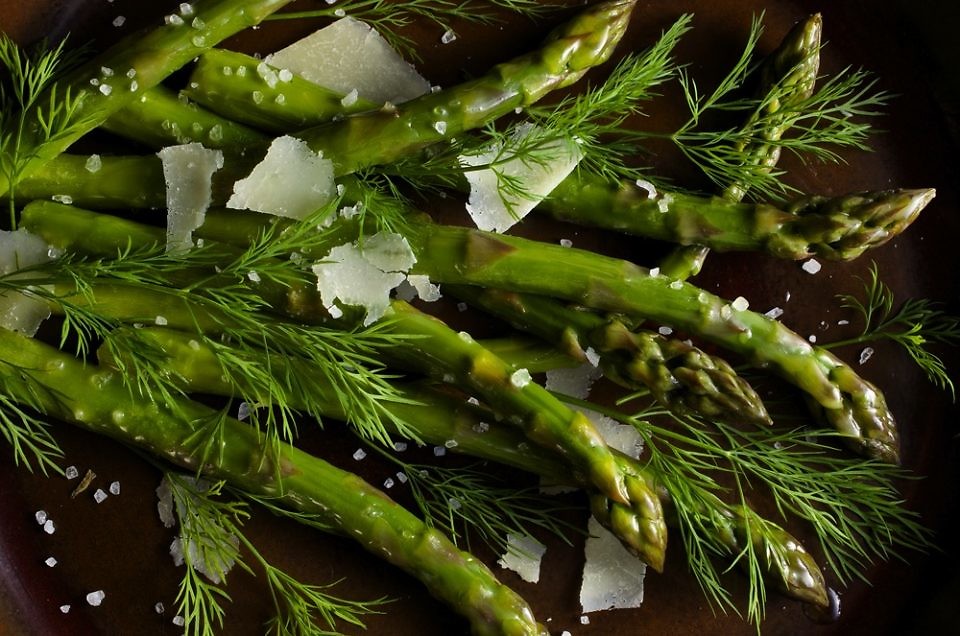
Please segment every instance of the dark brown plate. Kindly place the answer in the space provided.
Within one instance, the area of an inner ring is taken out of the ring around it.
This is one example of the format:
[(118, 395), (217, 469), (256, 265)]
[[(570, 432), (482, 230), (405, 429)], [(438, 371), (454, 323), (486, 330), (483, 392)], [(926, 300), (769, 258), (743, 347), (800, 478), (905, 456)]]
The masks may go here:
[[(811, 12), (823, 12), (826, 38), (825, 71), (832, 72), (850, 64), (875, 71), (884, 89), (898, 94), (881, 125), (887, 132), (874, 139), (876, 152), (849, 154), (849, 166), (789, 166), (793, 183), (807, 192), (834, 193), (867, 188), (935, 186), (939, 196), (906, 234), (854, 264), (826, 266), (815, 278), (801, 271), (798, 264), (757, 256), (713, 255), (698, 283), (727, 297), (746, 296), (754, 307), (785, 306), (784, 321), (800, 333), (826, 338), (843, 336), (835, 294), (856, 292), (872, 258), (899, 298), (926, 297), (944, 301), (952, 314), (960, 313), (960, 252), (954, 243), (960, 234), (955, 128), (958, 48), (949, 27), (960, 15), (948, 2), (870, 3), (858, 0), (747, 2), (681, 1), (640, 2), (627, 46), (642, 47), (682, 12), (696, 13), (695, 27), (681, 52), (695, 76), (714, 77), (735, 59), (754, 13), (766, 10), (763, 50), (768, 50), (793, 23)], [(154, 504), (158, 472), (122, 446), (61, 425), (56, 431), (67, 454), (63, 464), (96, 471), (95, 489), (120, 480), (123, 492), (98, 505), (88, 493), (71, 500), (74, 482), (16, 471), (6, 450), (0, 458), (0, 634), (176, 634), (179, 630), (171, 622), (179, 574), (167, 552), (173, 534), (160, 525)], [(945, 394), (930, 386), (901, 352), (883, 345), (861, 372), (884, 390), (902, 428), (904, 465), (925, 479), (902, 485), (907, 502), (936, 533), (941, 552), (913, 554), (865, 573), (870, 581), (839, 589), (843, 606), (839, 621), (824, 625), (810, 621), (797, 603), (774, 596), (767, 605), (766, 634), (849, 634), (958, 633), (957, 490), (960, 462), (957, 451), (957, 409)], [(551, 541), (540, 585), (525, 584), (508, 571), (501, 578), (526, 597), (553, 634), (568, 630), (576, 636), (627, 634), (752, 634), (755, 630), (733, 614), (714, 613), (686, 571), (680, 545), (674, 543), (663, 575), (648, 574), (643, 608), (591, 614), (589, 625), (581, 624), (578, 596), (582, 543), (566, 548)], [(350, 544), (256, 512), (247, 525), (252, 539), (270, 559), (304, 579), (321, 584), (344, 578), (338, 593), (353, 598), (393, 597), (384, 615), (369, 618), (367, 633), (390, 636), (465, 633), (463, 621), (424, 593), (418, 583)], [(92, 39), (98, 48), (175, 7), (177, 2), (49, 0), (0, 0), (0, 27), (22, 42), (72, 31), (75, 44)], [(534, 46), (547, 27), (515, 19), (505, 26), (463, 28), (457, 41), (443, 46), (436, 28), (413, 32), (420, 42), (422, 74), (443, 86)], [(260, 634), (269, 603), (262, 582), (240, 572), (232, 574), (225, 635)], [(232, 43), (249, 51), (269, 51), (310, 29), (308, 24), (267, 27)], [(330, 434), (308, 436), (304, 443), (334, 460), (348, 462), (355, 443)], [(35, 510), (46, 509), (57, 524), (56, 534), (46, 535), (34, 521)], [(601, 243), (596, 233), (570, 228), (569, 234), (582, 244)], [(86, 592), (105, 589), (104, 605), (94, 608), (83, 602)], [(743, 587), (735, 572), (727, 578), (738, 594)], [(952, 370), (958, 369), (956, 352), (946, 352)], [(118, 14), (127, 18), (122, 28), (110, 24)], [(49, 555), (57, 558), (56, 568), (43, 565)], [(158, 601), (168, 608), (160, 615), (153, 608)], [(535, 231), (558, 233), (554, 226)], [(70, 603), (68, 615), (57, 608)]]

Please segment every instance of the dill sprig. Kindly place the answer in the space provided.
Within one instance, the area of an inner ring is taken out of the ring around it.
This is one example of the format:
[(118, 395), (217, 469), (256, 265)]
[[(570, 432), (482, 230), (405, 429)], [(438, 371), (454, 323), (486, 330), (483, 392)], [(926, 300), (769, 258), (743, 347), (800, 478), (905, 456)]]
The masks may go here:
[(244, 548), (263, 572), (274, 606), (275, 615), (267, 625), (270, 632), (280, 635), (335, 634), (338, 621), (363, 628), (361, 616), (375, 612), (387, 600), (353, 601), (337, 597), (325, 591), (336, 584), (320, 586), (304, 583), (269, 562), (243, 533), (242, 526), (250, 514), (244, 502), (222, 498), (226, 485), (223, 481), (209, 482), (166, 471), (163, 481), (171, 492), (174, 511), (180, 527), (179, 542), (186, 566), (177, 598), (178, 614), (185, 619), (184, 630), (192, 636), (212, 636), (222, 625), (230, 597), (223, 588), (228, 571), (235, 565), (253, 575), (254, 569), (244, 561), (240, 549)]
[[(427, 190), (439, 187), (458, 187), (467, 171), (490, 170), (496, 175), (498, 192), (507, 207), (530, 198), (528, 184), (507, 172), (503, 166), (520, 161), (524, 165), (546, 167), (556, 160), (558, 154), (574, 152), (580, 159), (579, 165), (609, 177), (639, 178), (640, 172), (627, 166), (628, 159), (640, 152), (637, 135), (627, 126), (629, 117), (642, 113), (642, 104), (655, 95), (654, 89), (669, 80), (677, 70), (672, 54), (683, 35), (689, 30), (692, 16), (682, 15), (648, 50), (625, 56), (603, 82), (585, 87), (584, 91), (553, 104), (528, 108), (523, 119), (505, 127), (490, 123), (479, 134), (462, 136), (439, 149), (431, 149), (427, 155), (401, 160), (383, 168), (386, 172)], [(466, 165), (462, 157), (484, 157)]]
[[(28, 380), (30, 370), (17, 367), (5, 361), (0, 360), (0, 434), (11, 447), (15, 466), (22, 466), (32, 473), (35, 465), (45, 476), (50, 473), (61, 474), (62, 470), (57, 462), (64, 455), (47, 423), (34, 414), (43, 412), (42, 404), (44, 400), (36, 392), (44, 389), (37, 383)], [(19, 397), (13, 399), (13, 394)]]
[(927, 347), (932, 344), (957, 345), (960, 341), (960, 318), (947, 314), (938, 304), (926, 299), (908, 299), (897, 308), (893, 291), (880, 279), (878, 266), (872, 263), (869, 278), (863, 281), (863, 300), (853, 295), (840, 294), (841, 306), (852, 310), (861, 316), (864, 324), (860, 334), (851, 338), (823, 344), (827, 348), (864, 344), (884, 340), (889, 340), (901, 346), (924, 373), (929, 381), (941, 389), (949, 392), (953, 400), (957, 399), (955, 387), (942, 359)]
[(39, 143), (53, 141), (69, 134), (73, 126), (78, 124), (77, 114), (82, 95), (76, 96), (69, 87), (61, 92), (57, 90), (57, 80), (74, 65), (82, 54), (81, 50), (69, 51), (64, 40), (52, 48), (46, 40), (29, 50), (21, 47), (6, 34), (0, 31), (0, 66), (6, 72), (0, 76), (0, 171), (9, 183), (8, 202), (10, 230), (17, 227), (15, 188), (20, 174), (33, 157), (33, 148)]
[[(752, 165), (744, 160), (744, 148), (769, 143), (766, 135), (770, 129), (786, 130), (790, 133), (778, 138), (776, 145), (805, 161), (813, 160), (838, 164), (844, 160), (838, 151), (842, 148), (869, 150), (867, 140), (873, 126), (862, 119), (878, 116), (891, 97), (889, 93), (876, 89), (876, 79), (864, 71), (847, 68), (825, 81), (814, 93), (805, 98), (797, 98), (791, 84), (793, 72), (787, 73), (761, 97), (742, 97), (739, 92), (756, 68), (756, 47), (762, 33), (762, 16), (754, 18), (743, 52), (710, 94), (701, 93), (696, 82), (687, 70), (680, 70), (680, 83), (689, 117), (677, 130), (667, 136), (689, 160), (693, 163), (721, 190), (731, 183), (738, 183), (758, 197), (773, 198), (795, 190), (782, 181), (783, 171)], [(698, 130), (708, 114), (723, 111), (754, 113), (745, 126), (719, 130)], [(771, 104), (777, 104), (778, 108), (767, 108)]]
[[(561, 396), (572, 404), (587, 407), (638, 429), (644, 440), (644, 460), (669, 494), (679, 522), (679, 531), (687, 552), (688, 566), (712, 604), (737, 610), (714, 562), (717, 555), (729, 555), (729, 544), (717, 528), (729, 525), (730, 499), (736, 513), (747, 518), (743, 526), (748, 534), (734, 561), (748, 576), (749, 586), (746, 614), (750, 621), (760, 622), (767, 593), (763, 557), (775, 563), (786, 562), (787, 546), (781, 545), (773, 531), (778, 527), (757, 514), (748, 504), (752, 494), (761, 493), (769, 499), (783, 520), (804, 522), (814, 533), (824, 558), (841, 583), (863, 576), (865, 568), (876, 561), (931, 547), (931, 536), (914, 513), (903, 507), (903, 499), (892, 484), (911, 477), (907, 471), (881, 461), (855, 459), (839, 454), (833, 445), (839, 433), (826, 430), (759, 428), (745, 431), (721, 422), (707, 423), (693, 416), (675, 414), (655, 404), (628, 414), (618, 408), (604, 407)], [(632, 394), (619, 400), (620, 407), (636, 399)], [(765, 555), (759, 554), (754, 539), (764, 546)]]
[(382, 448), (374, 448), (378, 453), (400, 468), (398, 480), (407, 485), (416, 507), (425, 523), (442, 531), (458, 545), (463, 540), (470, 551), (471, 536), (476, 536), (486, 546), (499, 555), (511, 549), (507, 539), (508, 535), (526, 536), (536, 529), (552, 534), (569, 544), (568, 533), (581, 531), (557, 516), (571, 507), (549, 502), (534, 488), (521, 488), (503, 483), (478, 465), (451, 467), (407, 462)]

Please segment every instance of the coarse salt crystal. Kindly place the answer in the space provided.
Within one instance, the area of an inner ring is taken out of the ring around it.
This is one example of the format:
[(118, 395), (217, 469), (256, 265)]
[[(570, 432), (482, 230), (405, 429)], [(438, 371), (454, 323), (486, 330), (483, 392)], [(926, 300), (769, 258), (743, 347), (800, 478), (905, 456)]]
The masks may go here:
[(367, 454), (365, 450), (359, 447), (352, 455), (353, 459), (359, 461), (365, 458)]
[(515, 371), (510, 377), (510, 381), (513, 386), (517, 388), (522, 388), (531, 382), (532, 378), (530, 373), (526, 368), (522, 368)]
[(843, 326), (851, 324), (850, 323), (850, 321), (845, 319), (842, 319), (837, 322), (838, 327), (839, 326)]
[(58, 607), (61, 612), (61, 613), (66, 614), (70, 612), (71, 606), (70, 604), (65, 604)]
[(66, 468), (64, 474), (65, 478), (69, 480), (76, 479), (79, 475), (79, 471), (76, 466), (71, 465)]
[(811, 343), (816, 343), (817, 341), (817, 336), (813, 334), (812, 333), (809, 337), (808, 335), (808, 341)]
[(660, 267), (655, 267), (649, 270), (649, 276), (652, 277), (656, 277), (660, 275)]
[(568, 248), (572, 247), (573, 243), (570, 239), (560, 239), (559, 244), (563, 247)]
[(449, 439), (444, 442), (444, 446), (449, 449), (455, 448), (459, 445), (457, 441), (453, 439)]
[(96, 503), (101, 503), (107, 499), (108, 497), (107, 493), (99, 488), (94, 492), (93, 497)]
[(814, 259), (809, 259), (802, 264), (802, 269), (806, 272), (812, 275), (818, 273), (822, 269), (822, 265), (818, 261)]
[(434, 456), (439, 457), (446, 455), (446, 451), (447, 449), (443, 446), (436, 446), (433, 448), (433, 452)]
[(457, 310), (460, 312), (464, 312), (468, 309), (468, 305), (464, 302), (459, 302), (461, 303), (457, 303)]
[(47, 519), (43, 524), (43, 528), (44, 532), (50, 535), (54, 534), (56, 530), (55, 524), (51, 519)]
[(441, 36), (441, 43), (448, 44), (456, 40), (457, 36), (455, 32), (451, 29), (447, 29)]
[(667, 326), (660, 326), (658, 329), (658, 333), (664, 336), (668, 336), (672, 334), (673, 333), (673, 329), (671, 327)]
[(161, 602), (157, 602), (154, 607), (155, 612), (158, 614), (162, 614), (165, 610), (164, 604)]
[(88, 172), (95, 173), (101, 169), (102, 165), (102, 160), (100, 154), (93, 154), (88, 157), (85, 163), (85, 168)]
[(155, 325), (160, 326), (164, 326), (168, 324), (168, 321), (165, 316), (159, 315), (157, 315), (154, 320)]
[(731, 304), (732, 308), (737, 311), (746, 311), (749, 307), (749, 302), (743, 296), (738, 296)]
[(57, 559), (51, 556), (47, 558), (44, 562), (47, 566), (52, 568), (56, 566), (58, 562)]
[(39, 510), (35, 512), (35, 518), (37, 523), (40, 525), (44, 525), (48, 518), (48, 513), (44, 510)]
[(105, 597), (105, 594), (103, 590), (96, 590), (98, 591), (91, 592), (86, 595), (86, 602), (90, 605), (95, 607), (100, 605)]
[(863, 365), (872, 357), (874, 353), (874, 349), (871, 347), (865, 347), (861, 352), (859, 358), (859, 364)]
[(394, 443), (394, 450), (397, 452), (402, 452), (408, 449), (408, 445), (406, 442), (398, 441)]
[(673, 280), (669, 285), (670, 288), (675, 290), (679, 290), (683, 288), (683, 282), (679, 280)]
[(109, 490), (110, 494), (115, 495), (115, 496), (120, 494), (120, 481), (112, 481), (109, 486)]
[(588, 616), (584, 615), (580, 617), (580, 620), (581, 624), (586, 625), (590, 624), (590, 619)]
[(242, 421), (248, 419), (251, 413), (251, 409), (249, 403), (244, 401), (239, 404), (237, 414), (237, 419)]
[(173, 618), (171, 622), (175, 625), (179, 627), (180, 627), (184, 626), (185, 622), (185, 620), (183, 616), (178, 615)]
[(354, 88), (347, 93), (341, 100), (341, 105), (345, 107), (349, 107), (357, 103), (359, 96), (358, 90)]
[(393, 487), (395, 483), (393, 479), (391, 478), (387, 478), (383, 483), (384, 488), (389, 489)]
[(657, 191), (655, 186), (652, 182), (645, 180), (641, 179), (637, 179), (635, 183), (640, 188), (646, 191), (648, 199), (654, 199), (657, 195)]
[(779, 307), (774, 307), (763, 314), (767, 317), (775, 320), (779, 318), (784, 314), (784, 310)]
[(401, 483), (405, 483), (408, 481), (408, 477), (405, 472), (400, 471), (402, 472), (397, 472), (396, 475), (397, 480)]

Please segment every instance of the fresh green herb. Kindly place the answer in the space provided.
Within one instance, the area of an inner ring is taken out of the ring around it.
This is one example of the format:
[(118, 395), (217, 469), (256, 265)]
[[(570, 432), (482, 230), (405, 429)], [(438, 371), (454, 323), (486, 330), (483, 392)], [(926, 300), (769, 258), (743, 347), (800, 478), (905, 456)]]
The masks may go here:
[(865, 344), (883, 340), (892, 341), (904, 348), (910, 357), (923, 371), (929, 381), (949, 393), (956, 400), (955, 386), (942, 360), (928, 348), (931, 344), (956, 345), (960, 342), (960, 319), (943, 311), (938, 304), (926, 299), (909, 299), (895, 309), (895, 299), (892, 290), (880, 279), (878, 267), (875, 263), (871, 266), (869, 279), (864, 282), (863, 300), (853, 295), (844, 294), (839, 297), (843, 307), (851, 309), (862, 317), (864, 325), (860, 334), (855, 337), (824, 344), (828, 348)]
[(41, 142), (51, 141), (67, 135), (76, 121), (80, 99), (69, 87), (58, 92), (57, 81), (78, 59), (80, 51), (69, 52), (64, 39), (54, 48), (43, 42), (31, 50), (24, 50), (5, 33), (0, 32), (0, 66), (6, 74), (0, 82), (0, 171), (9, 183), (8, 202), (10, 229), (17, 227), (15, 188), (21, 172), (32, 156), (27, 138), (39, 138)]
[(192, 636), (212, 636), (222, 625), (225, 612), (223, 603), (231, 601), (222, 586), (230, 569), (235, 565), (253, 575), (253, 569), (243, 561), (240, 548), (244, 547), (263, 571), (274, 604), (275, 614), (268, 624), (269, 631), (278, 635), (339, 634), (335, 629), (338, 621), (363, 628), (362, 615), (376, 612), (385, 599), (363, 602), (345, 600), (326, 593), (329, 586), (319, 586), (303, 583), (269, 562), (243, 534), (242, 525), (249, 516), (246, 506), (240, 501), (222, 499), (225, 482), (209, 482), (167, 472), (163, 480), (171, 492), (173, 505), (181, 532), (176, 541), (186, 566), (177, 599), (179, 615), (185, 618), (185, 631)]
[[(58, 463), (63, 454), (48, 424), (34, 413), (43, 411), (37, 407), (41, 402), (35, 392), (41, 389), (28, 380), (30, 370), (17, 368), (5, 361), (0, 360), (0, 365), (9, 368), (9, 372), (0, 374), (0, 434), (12, 448), (14, 464), (23, 467), (32, 472), (35, 466), (45, 475), (50, 473), (61, 474), (62, 470)], [(14, 400), (13, 395), (28, 396), (28, 399)], [(13, 387), (13, 382), (19, 386)]]

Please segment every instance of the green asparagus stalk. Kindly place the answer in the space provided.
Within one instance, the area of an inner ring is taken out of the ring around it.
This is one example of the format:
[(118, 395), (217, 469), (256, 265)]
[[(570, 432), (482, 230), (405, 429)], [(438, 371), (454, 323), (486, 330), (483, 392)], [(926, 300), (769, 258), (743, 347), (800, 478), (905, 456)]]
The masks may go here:
[(474, 634), (496, 636), (507, 634), (547, 635), (547, 630), (537, 623), (527, 603), (503, 584), (476, 558), (459, 550), (444, 535), (429, 526), (358, 477), (285, 444), (276, 465), (264, 453), (257, 431), (228, 416), (221, 419), (226, 431), (219, 452), (202, 458), (190, 440), (196, 433), (198, 423), (218, 416), (214, 410), (184, 399), (175, 408), (133, 398), (118, 373), (96, 367), (39, 342), (5, 330), (0, 330), (0, 376), (14, 398), (40, 403), (45, 414), (148, 451), (161, 458), (221, 480), (250, 493), (269, 498), (278, 505), (318, 516), (331, 530), (352, 538), (367, 550), (417, 577), (437, 597), (469, 619)]
[(333, 161), (336, 175), (344, 175), (369, 166), (388, 163), (437, 142), (448, 140), (520, 108), (531, 105), (550, 92), (573, 84), (591, 68), (607, 61), (626, 30), (636, 0), (608, 0), (591, 6), (552, 33), (540, 49), (496, 66), (480, 78), (434, 93), (430, 93), (390, 109), (365, 112), (300, 132), (297, 136)]
[[(751, 115), (741, 130), (751, 133), (758, 119), (763, 115), (774, 116), (769, 126), (760, 131), (758, 140), (737, 142), (737, 148), (744, 153), (744, 164), (752, 166), (758, 171), (770, 172), (779, 160), (780, 146), (776, 143), (788, 129), (782, 118), (776, 119), (776, 113), (806, 99), (813, 93), (819, 68), (819, 55), (822, 27), (822, 16), (815, 14), (800, 22), (786, 35), (778, 47), (764, 62), (760, 69), (760, 83), (757, 93), (768, 96)], [(700, 272), (709, 250), (702, 246), (692, 245), (676, 248), (660, 262), (661, 271), (666, 275), (679, 279), (685, 279)], [(724, 199), (734, 202), (742, 201), (749, 187), (743, 183), (732, 183), (721, 193)]]
[[(626, 184), (615, 185), (583, 171), (578, 180), (564, 180), (543, 203), (559, 218), (687, 245), (705, 245), (717, 251), (761, 251), (786, 259), (803, 259), (815, 256), (832, 260), (850, 260), (900, 234), (935, 196), (934, 189), (876, 191), (843, 195), (837, 197), (805, 196), (780, 207), (764, 203), (732, 203), (723, 200), (676, 193), (649, 200), (645, 191)], [(18, 184), (17, 195), (22, 201), (63, 197), (75, 204), (94, 208), (161, 207), (165, 204), (162, 167), (157, 157), (102, 157), (100, 171), (92, 174), (85, 168), (88, 157), (64, 155), (50, 162), (47, 168)], [(220, 188), (220, 204), (230, 191)]]
[[(528, 445), (516, 429), (499, 425), (489, 412), (462, 399), (422, 386), (410, 385), (403, 388), (407, 399), (391, 404), (396, 420), (411, 422), (418, 437), (428, 444), (449, 445), (456, 452), (505, 464), (538, 474), (554, 483), (570, 483), (589, 488), (590, 484), (581, 480), (549, 449)], [(718, 544), (728, 550), (727, 555), (732, 558), (740, 554), (746, 541), (754, 541), (756, 552), (763, 560), (763, 568), (777, 588), (788, 596), (805, 602), (826, 605), (826, 592), (822, 574), (812, 556), (787, 532), (768, 522), (761, 531), (744, 506), (731, 506), (714, 497), (700, 503), (712, 507), (697, 514), (712, 531)], [(186, 391), (233, 397), (236, 388), (224, 381), (224, 373), (215, 353), (186, 334), (168, 329), (151, 328), (138, 331), (157, 343), (168, 356), (167, 365), (171, 373), (182, 381)], [(614, 453), (617, 460), (652, 484), (659, 482), (649, 466), (642, 465), (619, 453)], [(299, 367), (297, 361), (274, 356), (269, 361), (270, 368), (281, 370), (294, 365), (296, 375), (310, 373), (309, 369)], [(654, 488), (674, 526), (680, 522), (672, 508), (673, 500), (663, 487)], [(335, 397), (326, 395), (324, 416), (342, 419), (346, 416)], [(101, 364), (110, 365), (110, 359), (101, 357)], [(255, 395), (257, 402), (264, 402), (263, 396)]]
[(242, 148), (267, 141), (265, 135), (240, 123), (219, 116), (177, 95), (161, 84), (143, 92), (140, 98), (114, 113), (102, 124), (102, 128), (123, 136), (139, 141), (152, 148), (159, 149), (167, 146), (195, 142), (201, 143), (208, 148), (220, 148), (227, 147)]
[[(815, 415), (841, 433), (843, 441), (855, 452), (894, 463), (898, 461), (898, 439), (895, 422), (881, 392), (828, 350), (814, 346), (779, 322), (755, 312), (735, 308), (732, 303), (685, 282), (668, 279), (632, 263), (574, 248), (566, 248), (521, 238), (456, 227), (414, 222), (407, 227), (405, 236), (417, 259), (413, 272), (427, 275), (436, 283), (475, 285), (556, 297), (594, 309), (642, 317), (704, 339), (745, 357), (751, 364), (775, 372), (809, 396)], [(64, 249), (108, 254), (127, 241), (121, 229), (114, 239), (83, 232), (84, 216), (69, 206), (39, 201), (23, 209), (24, 226), (54, 245)], [(220, 216), (209, 213), (204, 227), (218, 226), (218, 239), (233, 235), (238, 243), (248, 240), (238, 215)], [(302, 291), (289, 295), (284, 311), (296, 316), (315, 314), (318, 301)], [(325, 250), (353, 239), (346, 224), (340, 224), (341, 232), (330, 233), (330, 246), (303, 250), (306, 258), (323, 258)], [(95, 246), (100, 241), (113, 247)]]
[(529, 439), (560, 454), (600, 492), (590, 498), (592, 510), (601, 522), (608, 527), (636, 554), (656, 570), (662, 570), (666, 541), (666, 532), (660, 503), (648, 482), (632, 467), (618, 461), (592, 423), (582, 412), (568, 408), (532, 379), (528, 370), (515, 368), (495, 356), (467, 335), (456, 333), (439, 320), (421, 312), (404, 302), (394, 301), (386, 330), (405, 337), (404, 343), (389, 352), (414, 368), (439, 380), (448, 380), (451, 373), (457, 383), (474, 391), (496, 410), (521, 426)]
[[(565, 406), (544, 389), (530, 380), (528, 371), (514, 369), (474, 341), (404, 303), (395, 300), (392, 315), (381, 327), (383, 333), (401, 336), (385, 354), (419, 371), (452, 378), (476, 392), (524, 429), (533, 442), (559, 450), (577, 470), (582, 471), (599, 492), (593, 499), (595, 512), (635, 553), (656, 569), (663, 567), (666, 533), (659, 501), (648, 484), (629, 467), (617, 463), (589, 418)], [(95, 230), (69, 236), (69, 226), (94, 215), (54, 203), (36, 202), (24, 208), (24, 225), (60, 249), (106, 257), (124, 248), (136, 249), (156, 245), (160, 239), (160, 230), (117, 219), (101, 222)], [(270, 281), (262, 281), (259, 292), (268, 297), (276, 311), (310, 322), (328, 319), (317, 294), (301, 288), (282, 289), (272, 293)], [(230, 317), (208, 316), (201, 311), (184, 310), (177, 305), (187, 301), (182, 294), (163, 294), (159, 297), (169, 299), (163, 306), (175, 312), (162, 314), (168, 325), (194, 330), (202, 318), (207, 333), (216, 333), (229, 324)], [(122, 300), (122, 289), (112, 296), (108, 287), (106, 297), (92, 293), (99, 311), (112, 310), (110, 317), (128, 320), (142, 320), (144, 316), (130, 316), (130, 308), (143, 306)], [(42, 210), (67, 212), (73, 221), (56, 229), (34, 222), (40, 215), (52, 219), (52, 214), (37, 214)]]
[(734, 203), (718, 198), (706, 198), (679, 193), (665, 193), (650, 199), (647, 191), (627, 183), (612, 183), (583, 171), (578, 180), (563, 181), (540, 205), (558, 219), (641, 235), (684, 245), (702, 245), (717, 251), (762, 251), (781, 258), (798, 260), (816, 256), (831, 260), (853, 260), (869, 249), (882, 245), (905, 229), (936, 194), (933, 189), (893, 190), (847, 194), (838, 197), (804, 196), (780, 206), (764, 203)]
[[(185, 15), (171, 14), (165, 24), (127, 37), (81, 66), (51, 88), (50, 100), (39, 99), (34, 116), (28, 118), (36, 124), (20, 141), (20, 153), (30, 159), (17, 172), (16, 179), (25, 177), (61, 153), (84, 134), (97, 127), (114, 113), (138, 99), (145, 90), (158, 84), (175, 71), (209, 48), (241, 30), (257, 24), (291, 0), (199, 0), (186, 5)], [(54, 115), (46, 110), (53, 104), (62, 104), (67, 95), (72, 101), (69, 126), (53, 134), (39, 123)], [(7, 194), (15, 185), (5, 171), (0, 177), (0, 195)]]
[(226, 118), (269, 132), (286, 133), (322, 124), (340, 116), (374, 109), (381, 106), (360, 98), (348, 104), (343, 101), (344, 96), (295, 75), (281, 78), (281, 71), (251, 56), (222, 49), (211, 49), (198, 59), (183, 94), (198, 104)]
[(818, 415), (841, 433), (846, 444), (859, 453), (893, 462), (898, 461), (898, 445), (895, 422), (879, 390), (855, 374), (849, 366), (824, 349), (815, 347), (780, 323), (755, 312), (735, 308), (729, 302), (685, 282), (667, 279), (635, 264), (581, 250), (545, 244), (511, 236), (486, 233), (476, 230), (424, 224), (413, 227), (406, 235), (418, 259), (415, 269), (436, 282), (470, 284), (552, 296), (597, 309), (644, 317), (714, 343), (743, 356), (754, 366), (770, 369), (805, 392), (817, 406)]
[(445, 290), (507, 321), (515, 327), (535, 334), (561, 347), (584, 363), (589, 358), (585, 350), (592, 349), (598, 357), (605, 376), (629, 388), (647, 388), (661, 404), (679, 413), (693, 413), (726, 421), (769, 425), (771, 420), (760, 398), (753, 389), (728, 363), (689, 344), (644, 330), (631, 330), (617, 317), (603, 317), (593, 312), (577, 309), (543, 296), (505, 292), (500, 289), (447, 285)]

